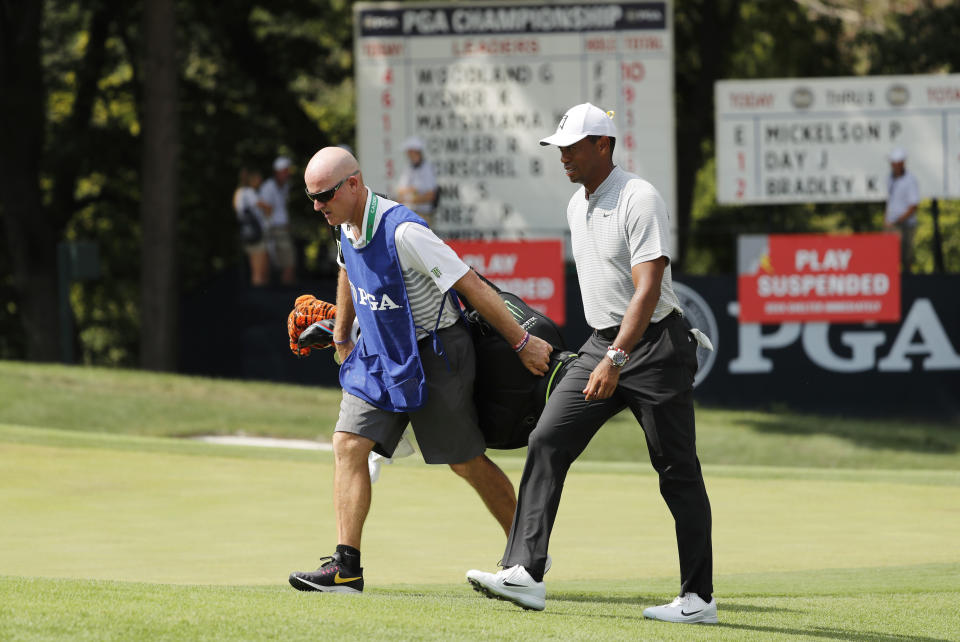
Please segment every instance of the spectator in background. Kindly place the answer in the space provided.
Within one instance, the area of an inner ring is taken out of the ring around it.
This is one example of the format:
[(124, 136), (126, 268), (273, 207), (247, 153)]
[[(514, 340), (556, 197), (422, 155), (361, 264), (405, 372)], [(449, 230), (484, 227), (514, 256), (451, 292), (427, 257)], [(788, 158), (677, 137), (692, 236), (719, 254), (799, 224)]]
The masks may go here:
[(887, 181), (888, 197), (885, 210), (884, 229), (888, 231), (898, 230), (901, 240), (901, 260), (903, 273), (911, 273), (914, 256), (914, 239), (917, 223), (916, 213), (919, 201), (919, 189), (916, 177), (905, 169), (906, 153), (903, 148), (897, 147), (892, 150), (888, 157), (892, 169)]
[(263, 204), (257, 192), (262, 182), (262, 174), (258, 171), (247, 168), (241, 168), (238, 179), (238, 186), (233, 195), (233, 204), (241, 229), (241, 240), (249, 261), (251, 286), (260, 287), (268, 284), (270, 266), (264, 234), (266, 227)]
[(290, 187), (289, 183), (291, 160), (282, 156), (275, 159), (273, 166), (274, 176), (264, 182), (259, 191), (260, 198), (263, 203), (268, 223), (265, 235), (267, 248), (274, 267), (280, 271), (282, 284), (290, 284), (294, 282), (296, 264), (295, 251), (290, 229), (290, 223), (287, 207), (287, 201)]
[(424, 157), (424, 143), (419, 137), (413, 136), (404, 141), (402, 147), (410, 163), (400, 177), (396, 185), (395, 194), (397, 200), (412, 210), (422, 218), (432, 227), (434, 222), (433, 217), (438, 194), (438, 186), (433, 166)]

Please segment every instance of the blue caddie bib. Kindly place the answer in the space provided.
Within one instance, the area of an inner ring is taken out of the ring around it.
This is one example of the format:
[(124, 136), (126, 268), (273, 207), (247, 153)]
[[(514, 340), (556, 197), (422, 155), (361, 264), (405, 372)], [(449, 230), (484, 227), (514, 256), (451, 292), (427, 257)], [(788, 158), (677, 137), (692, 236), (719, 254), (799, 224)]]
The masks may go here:
[[(424, 220), (402, 205), (397, 205), (383, 213), (378, 229), (364, 247), (356, 249), (341, 230), (341, 248), (349, 279), (353, 304), (361, 329), (357, 345), (340, 367), (340, 382), (343, 389), (384, 410), (398, 412), (417, 410), (426, 403), (427, 390), (416, 338), (416, 332), (395, 243), (395, 232), (398, 224), (411, 222), (427, 226)], [(377, 194), (371, 194), (371, 204), (368, 220), (372, 222), (378, 202)]]

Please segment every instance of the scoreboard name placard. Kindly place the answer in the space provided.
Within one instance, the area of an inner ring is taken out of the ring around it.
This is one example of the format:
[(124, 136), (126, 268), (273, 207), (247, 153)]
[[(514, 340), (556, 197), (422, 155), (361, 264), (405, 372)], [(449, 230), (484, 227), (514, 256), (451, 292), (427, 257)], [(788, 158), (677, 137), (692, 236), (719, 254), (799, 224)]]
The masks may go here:
[(960, 196), (960, 75), (946, 75), (723, 81), (715, 84), (717, 187), (718, 201), (725, 204), (763, 204), (820, 202), (882, 201), (887, 198), (888, 154), (895, 147), (901, 147), (908, 153), (907, 168), (917, 176), (922, 196), (953, 198)]

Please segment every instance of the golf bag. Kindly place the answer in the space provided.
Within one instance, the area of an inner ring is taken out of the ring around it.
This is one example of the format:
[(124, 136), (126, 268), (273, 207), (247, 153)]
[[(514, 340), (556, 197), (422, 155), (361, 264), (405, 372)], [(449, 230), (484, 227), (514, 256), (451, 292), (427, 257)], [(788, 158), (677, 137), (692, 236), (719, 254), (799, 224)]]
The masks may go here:
[(520, 297), (502, 290), (480, 275), (499, 294), (507, 308), (521, 326), (533, 335), (553, 345), (548, 372), (542, 377), (534, 375), (524, 367), (509, 343), (462, 297), (466, 320), (473, 336), (476, 355), (476, 374), (474, 398), (479, 417), (479, 423), (488, 447), (496, 449), (512, 449), (525, 447), (549, 396), (564, 375), (577, 354), (566, 350), (559, 328), (550, 318), (527, 305)]
[[(520, 297), (502, 290), (478, 273), (480, 277), (497, 292), (516, 321), (531, 334), (545, 340), (553, 346), (547, 373), (543, 376), (536, 376), (527, 370), (509, 344), (472, 306), (465, 298), (456, 297), (464, 306), (463, 315), (473, 339), (476, 355), (476, 372), (474, 396), (480, 426), (488, 447), (498, 449), (513, 449), (525, 447), (549, 396), (578, 355), (566, 350), (559, 329), (550, 318), (527, 305)], [(312, 349), (324, 349), (332, 346), (335, 309), (333, 305), (316, 299), (309, 295), (301, 295), (288, 317), (288, 331), (291, 350), (299, 357), (308, 355)], [(355, 319), (352, 340), (357, 341), (359, 328)]]

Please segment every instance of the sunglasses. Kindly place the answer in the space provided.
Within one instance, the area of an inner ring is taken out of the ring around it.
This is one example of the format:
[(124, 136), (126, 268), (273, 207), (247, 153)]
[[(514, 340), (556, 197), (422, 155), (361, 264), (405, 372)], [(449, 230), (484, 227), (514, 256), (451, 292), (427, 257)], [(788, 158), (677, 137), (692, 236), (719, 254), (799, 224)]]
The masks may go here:
[(333, 199), (336, 192), (345, 182), (349, 178), (358, 174), (359, 174), (359, 170), (347, 176), (331, 188), (330, 189), (314, 193), (306, 192), (307, 197), (312, 201), (322, 203), (324, 204)]

